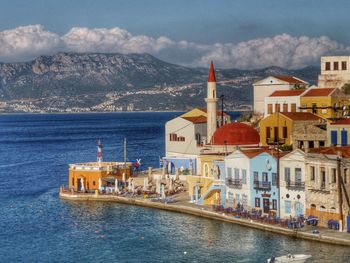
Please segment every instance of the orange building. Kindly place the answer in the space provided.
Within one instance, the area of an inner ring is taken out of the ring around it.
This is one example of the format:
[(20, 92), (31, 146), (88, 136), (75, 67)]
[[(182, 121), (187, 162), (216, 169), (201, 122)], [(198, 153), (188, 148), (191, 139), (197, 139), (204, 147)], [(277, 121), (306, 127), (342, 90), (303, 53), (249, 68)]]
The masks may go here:
[[(115, 183), (115, 179), (118, 179), (118, 181), (127, 181), (130, 176), (132, 176), (132, 162), (123, 163), (125, 162), (90, 162), (86, 163), (69, 164), (69, 189), (76, 191), (82, 191), (97, 190), (103, 187), (108, 186)], [(125, 176), (122, 175), (125, 174)]]

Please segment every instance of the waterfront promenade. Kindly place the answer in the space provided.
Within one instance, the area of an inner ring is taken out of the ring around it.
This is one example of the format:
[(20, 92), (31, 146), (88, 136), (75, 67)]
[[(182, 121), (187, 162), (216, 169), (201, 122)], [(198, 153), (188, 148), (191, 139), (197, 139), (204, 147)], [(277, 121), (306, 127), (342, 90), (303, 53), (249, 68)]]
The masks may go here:
[[(307, 225), (301, 228), (295, 229), (291, 229), (277, 225), (274, 225), (260, 222), (249, 219), (236, 217), (226, 213), (213, 211), (211, 207), (197, 205), (189, 202), (186, 192), (175, 195), (172, 203), (167, 203), (161, 200), (147, 199), (140, 197), (125, 197), (112, 194), (98, 194), (67, 192), (62, 189), (59, 194), (61, 199), (73, 201), (94, 201), (115, 202), (146, 207), (159, 209), (198, 216), (214, 220), (218, 220), (243, 226), (298, 238), (320, 242), (346, 246), (350, 246), (350, 233), (312, 226)], [(312, 233), (314, 229), (319, 231), (317, 234)]]

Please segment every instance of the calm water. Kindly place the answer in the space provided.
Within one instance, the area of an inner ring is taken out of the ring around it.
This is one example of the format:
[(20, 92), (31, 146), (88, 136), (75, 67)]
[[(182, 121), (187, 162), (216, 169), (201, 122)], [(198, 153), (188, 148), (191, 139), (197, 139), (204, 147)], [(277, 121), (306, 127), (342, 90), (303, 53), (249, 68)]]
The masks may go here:
[(125, 136), (128, 140), (128, 156), (131, 161), (141, 157), (144, 169), (149, 166), (158, 167), (158, 157), (164, 155), (164, 123), (174, 117), (177, 113), (121, 113), (117, 114), (28, 115), (0, 115), (0, 255), (0, 262), (266, 262), (266, 258), (291, 252), (313, 254), (313, 262), (350, 262), (350, 249), (342, 247), (303, 241), (228, 224), (175, 213), (111, 203), (100, 203), (96, 202), (80, 203), (61, 201), (58, 197), (58, 186), (67, 183), (67, 168), (69, 163), (92, 161), (96, 160), (96, 141), (101, 138), (103, 145), (103, 156), (105, 160), (121, 160), (123, 155), (122, 142)]

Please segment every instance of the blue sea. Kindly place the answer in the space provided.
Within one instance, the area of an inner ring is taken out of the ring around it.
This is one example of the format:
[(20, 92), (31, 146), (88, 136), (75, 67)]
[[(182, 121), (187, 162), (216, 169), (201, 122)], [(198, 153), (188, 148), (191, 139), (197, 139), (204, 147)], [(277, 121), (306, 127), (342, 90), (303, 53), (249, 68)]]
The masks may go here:
[(159, 167), (159, 157), (164, 155), (164, 124), (179, 113), (122, 113), (100, 114), (50, 114), (36, 115), (26, 114), (0, 115), (0, 262), (265, 262), (268, 257), (292, 253), (313, 254), (313, 262), (350, 262), (350, 248), (329, 245), (290, 238), (226, 223), (170, 212), (113, 203), (61, 201), (57, 196), (60, 185), (67, 185), (69, 163), (96, 161), (96, 142), (100, 139), (103, 145), (103, 157), (106, 161), (123, 160), (123, 139), (128, 138), (127, 154), (130, 161), (141, 158), (142, 168)]

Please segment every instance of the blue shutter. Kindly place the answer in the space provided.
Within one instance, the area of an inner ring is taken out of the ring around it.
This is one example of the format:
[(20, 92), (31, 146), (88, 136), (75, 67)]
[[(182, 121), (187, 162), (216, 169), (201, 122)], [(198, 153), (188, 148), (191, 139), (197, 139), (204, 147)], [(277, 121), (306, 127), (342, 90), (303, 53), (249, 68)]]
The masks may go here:
[(343, 146), (347, 146), (348, 143), (347, 140), (348, 139), (347, 130), (342, 130), (341, 133), (341, 145)]
[(337, 145), (337, 131), (331, 131), (331, 144), (335, 146)]

